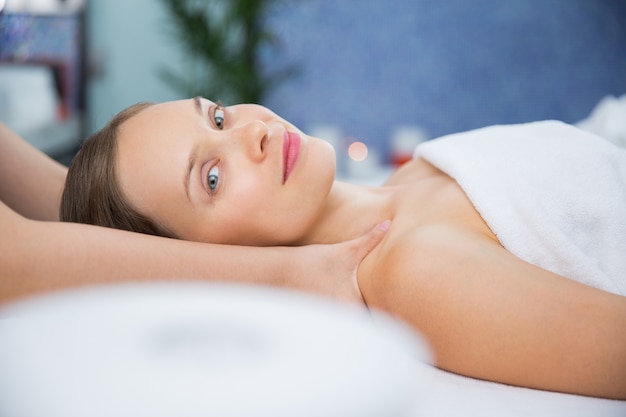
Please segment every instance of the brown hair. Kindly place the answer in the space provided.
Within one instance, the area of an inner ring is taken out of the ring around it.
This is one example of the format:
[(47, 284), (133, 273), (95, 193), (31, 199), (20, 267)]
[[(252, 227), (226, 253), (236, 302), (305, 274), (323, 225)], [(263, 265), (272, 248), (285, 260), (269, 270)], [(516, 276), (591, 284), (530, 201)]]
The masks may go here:
[(123, 123), (154, 103), (138, 103), (127, 108), (116, 115), (107, 125), (84, 141), (79, 151), (70, 164), (60, 206), (60, 221), (89, 224), (160, 236), (173, 237), (173, 235), (149, 218), (135, 210), (128, 202), (120, 188), (116, 174), (117, 140), (120, 128)]

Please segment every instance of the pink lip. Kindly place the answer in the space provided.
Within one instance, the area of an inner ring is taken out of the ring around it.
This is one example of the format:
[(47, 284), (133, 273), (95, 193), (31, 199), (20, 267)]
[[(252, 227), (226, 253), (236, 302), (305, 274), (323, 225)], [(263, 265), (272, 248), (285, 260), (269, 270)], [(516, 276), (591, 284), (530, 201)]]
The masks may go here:
[(285, 131), (284, 135), (283, 150), (283, 183), (285, 183), (293, 170), (296, 162), (299, 156), (300, 150), (301, 140), (300, 136), (296, 133)]

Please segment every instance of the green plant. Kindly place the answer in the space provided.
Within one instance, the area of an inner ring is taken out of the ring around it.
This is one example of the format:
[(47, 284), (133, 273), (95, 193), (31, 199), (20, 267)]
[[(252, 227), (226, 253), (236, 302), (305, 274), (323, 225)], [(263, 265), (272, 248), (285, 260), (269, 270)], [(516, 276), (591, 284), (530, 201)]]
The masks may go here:
[(274, 35), (264, 24), (264, 18), (270, 7), (281, 0), (161, 0), (171, 20), (172, 33), (179, 43), (189, 60), (182, 75), (165, 68), (161, 69), (160, 75), (164, 81), (185, 96), (189, 97), (198, 95), (231, 103), (259, 103), (279, 84), (293, 75), (296, 70), (295, 66), (286, 66), (271, 72), (262, 68), (260, 64), (260, 55), (262, 51), (278, 50), (278, 42)]

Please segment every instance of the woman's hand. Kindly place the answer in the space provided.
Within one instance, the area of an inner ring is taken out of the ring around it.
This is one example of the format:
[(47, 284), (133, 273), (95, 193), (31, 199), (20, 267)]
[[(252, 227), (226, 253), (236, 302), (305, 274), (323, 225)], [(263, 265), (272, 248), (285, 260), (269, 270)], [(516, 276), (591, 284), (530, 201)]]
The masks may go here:
[(341, 243), (326, 245), (313, 245), (291, 248), (294, 252), (288, 273), (294, 274), (287, 278), (287, 286), (322, 295), (341, 301), (360, 304), (364, 302), (357, 281), (357, 271), (361, 262), (382, 240), (390, 226), (391, 221), (385, 221), (377, 226), (361, 237)]

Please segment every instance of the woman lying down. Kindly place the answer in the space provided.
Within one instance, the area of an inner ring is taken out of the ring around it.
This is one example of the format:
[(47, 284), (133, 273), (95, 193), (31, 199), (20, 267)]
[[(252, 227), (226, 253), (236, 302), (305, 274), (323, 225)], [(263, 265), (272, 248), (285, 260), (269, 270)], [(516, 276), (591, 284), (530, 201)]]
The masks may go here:
[(626, 399), (626, 183), (626, 152), (599, 138), (558, 122), (492, 127), (432, 140), (418, 147), (415, 159), (402, 167), (381, 187), (366, 187), (334, 181), (335, 154), (325, 141), (310, 137), (269, 110), (257, 105), (221, 106), (203, 98), (155, 104), (138, 104), (120, 113), (105, 128), (87, 140), (70, 167), (61, 207), (61, 219), (183, 239), (215, 243), (269, 246), (340, 242), (362, 235), (372, 224), (393, 221), (382, 243), (365, 258), (357, 273), (364, 304), (402, 318), (429, 340), (439, 368), (463, 375), (520, 386), (593, 396)]

